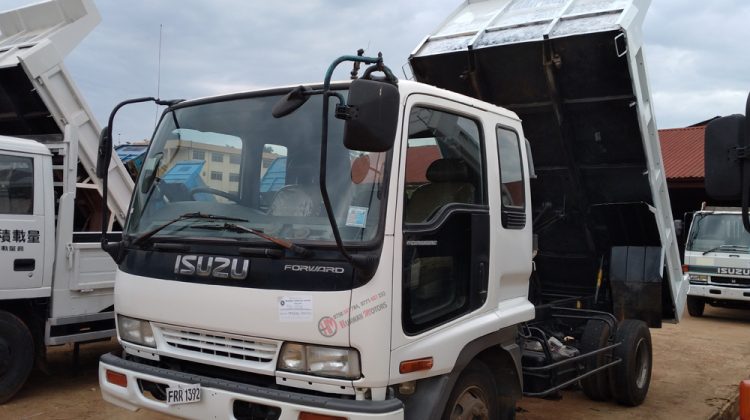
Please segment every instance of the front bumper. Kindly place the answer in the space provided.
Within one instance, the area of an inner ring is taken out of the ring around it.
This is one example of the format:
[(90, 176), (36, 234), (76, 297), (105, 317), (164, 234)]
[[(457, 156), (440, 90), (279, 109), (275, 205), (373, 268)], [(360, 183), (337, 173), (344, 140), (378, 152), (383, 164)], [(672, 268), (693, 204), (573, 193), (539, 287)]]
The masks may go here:
[(688, 295), (690, 296), (703, 297), (710, 300), (720, 300), (737, 301), (750, 302), (750, 288), (745, 288), (729, 287), (712, 284), (690, 284)]
[[(221, 419), (235, 419), (234, 411), (235, 401), (280, 408), (279, 420), (297, 420), (300, 413), (304, 412), (342, 417), (353, 420), (362, 419), (376, 419), (380, 420), (403, 419), (404, 415), (402, 401), (395, 399), (380, 401), (366, 401), (348, 400), (273, 389), (159, 368), (124, 359), (112, 353), (101, 356), (99, 367), (99, 382), (104, 400), (115, 405), (134, 411), (141, 407), (175, 416), (196, 419), (216, 418)], [(202, 390), (201, 401), (195, 403), (172, 405), (146, 397), (139, 386), (139, 380), (172, 386), (200, 383)], [(123, 387), (108, 382), (106, 378), (107, 369), (127, 376), (127, 386)]]

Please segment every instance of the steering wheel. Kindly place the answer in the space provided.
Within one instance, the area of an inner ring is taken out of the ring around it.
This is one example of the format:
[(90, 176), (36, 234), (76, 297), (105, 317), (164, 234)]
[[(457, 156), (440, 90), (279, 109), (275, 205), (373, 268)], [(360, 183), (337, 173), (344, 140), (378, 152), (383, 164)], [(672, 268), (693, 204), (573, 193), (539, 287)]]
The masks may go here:
[(225, 198), (236, 203), (240, 202), (239, 201), (239, 196), (220, 190), (208, 187), (198, 187), (190, 190), (189, 193), (192, 199), (195, 200), (195, 194), (204, 193), (215, 195)]

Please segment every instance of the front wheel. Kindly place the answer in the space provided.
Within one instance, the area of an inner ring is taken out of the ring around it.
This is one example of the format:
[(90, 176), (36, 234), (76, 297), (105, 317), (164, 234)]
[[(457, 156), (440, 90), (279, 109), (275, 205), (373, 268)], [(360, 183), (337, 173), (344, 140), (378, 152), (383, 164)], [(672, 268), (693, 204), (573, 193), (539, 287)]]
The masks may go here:
[(622, 343), (613, 349), (613, 356), (622, 360), (620, 364), (615, 365), (611, 371), (612, 393), (618, 403), (628, 406), (638, 406), (645, 400), (650, 384), (652, 364), (652, 349), (650, 331), (645, 322), (638, 320), (626, 319), (619, 323), (615, 336), (615, 342)]
[[(461, 374), (452, 391), (442, 418), (446, 420), (478, 420), (511, 419), (514, 417), (501, 416), (501, 409), (498, 397), (498, 390), (496, 382), (487, 365), (479, 361), (472, 361)], [(515, 413), (515, 406), (512, 411)]]
[(29, 329), (23, 321), (15, 315), (5, 311), (0, 311), (0, 404), (7, 402), (18, 392), (25, 382), (32, 368), (34, 359), (34, 342), (33, 337)]
[(699, 317), (703, 316), (705, 306), (705, 302), (702, 298), (694, 296), (687, 296), (687, 305), (688, 313), (693, 317)]

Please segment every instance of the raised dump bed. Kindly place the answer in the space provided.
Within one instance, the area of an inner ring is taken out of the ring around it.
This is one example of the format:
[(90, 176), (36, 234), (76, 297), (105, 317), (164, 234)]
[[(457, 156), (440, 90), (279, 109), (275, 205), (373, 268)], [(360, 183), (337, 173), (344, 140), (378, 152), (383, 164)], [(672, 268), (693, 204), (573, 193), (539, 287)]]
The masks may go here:
[[(77, 177), (79, 202), (95, 202), (84, 210), (91, 222), (75, 224), (78, 230), (92, 230), (98, 227), (100, 216), (95, 214), (99, 209), (99, 193), (101, 180), (94, 173), (99, 141), (100, 128), (85, 100), (65, 67), (63, 60), (101, 20), (92, 0), (58, 0), (39, 3), (7, 11), (0, 10), (0, 135), (28, 138), (44, 143), (56, 154), (67, 154), (72, 162), (81, 161)], [(112, 216), (110, 226), (116, 221), (123, 225), (133, 189), (133, 180), (117, 155), (113, 153), (109, 168), (109, 203)]]
[[(568, 297), (588, 299), (590, 306), (608, 310), (620, 317), (644, 318), (651, 326), (659, 326), (662, 319), (680, 319), (688, 283), (682, 280), (680, 262), (643, 56), (641, 28), (649, 0), (486, 0), (465, 2), (413, 52), (409, 60), (416, 80), (468, 95), (515, 111), (522, 120), (525, 133), (531, 145), (537, 178), (531, 182), (535, 233), (538, 237), (538, 254), (535, 259), (539, 285), (531, 290), (538, 305)], [(600, 267), (605, 287), (596, 287)]]

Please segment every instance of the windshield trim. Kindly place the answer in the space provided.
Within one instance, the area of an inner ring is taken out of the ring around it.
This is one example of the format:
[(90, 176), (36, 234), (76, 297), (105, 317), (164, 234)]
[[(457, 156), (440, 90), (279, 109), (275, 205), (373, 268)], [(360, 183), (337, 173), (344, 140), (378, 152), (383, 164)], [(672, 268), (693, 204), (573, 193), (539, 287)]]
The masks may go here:
[[(241, 244), (248, 247), (275, 247), (278, 246), (262, 239), (254, 240), (246, 240), (240, 237), (223, 237), (181, 236), (169, 234), (162, 235), (158, 234), (149, 239), (149, 243), (189, 243), (193, 244), (212, 243), (220, 241), (229, 245), (234, 245)], [(344, 244), (348, 250), (363, 251), (371, 251), (382, 245), (384, 236), (379, 230), (375, 239), (368, 241), (344, 241)], [(295, 240), (294, 244), (302, 246), (308, 249), (318, 249), (323, 250), (330, 249), (334, 250), (338, 248), (335, 241), (307, 240)], [(138, 236), (133, 234), (123, 234), (123, 238), (126, 242), (127, 249), (139, 250), (143, 248), (131, 245), (132, 239)], [(277, 249), (284, 249), (280, 247)]]
[[(294, 86), (278, 87), (258, 90), (232, 93), (183, 101), (165, 109), (164, 113), (175, 110), (188, 107), (236, 100), (278, 95), (285, 95), (298, 86)], [(348, 89), (351, 82), (337, 82), (331, 84), (331, 90), (335, 91)], [(303, 85), (312, 89), (322, 89), (322, 83), (309, 84)], [(161, 123), (161, 118), (157, 125), (157, 128)]]

